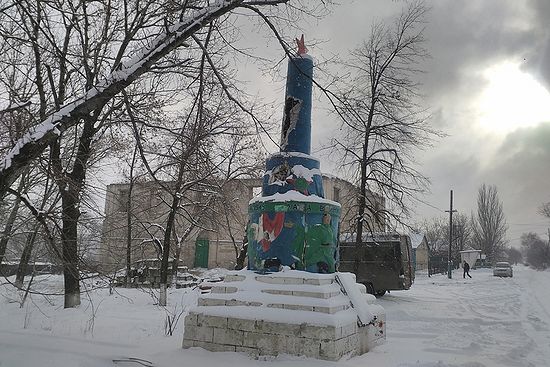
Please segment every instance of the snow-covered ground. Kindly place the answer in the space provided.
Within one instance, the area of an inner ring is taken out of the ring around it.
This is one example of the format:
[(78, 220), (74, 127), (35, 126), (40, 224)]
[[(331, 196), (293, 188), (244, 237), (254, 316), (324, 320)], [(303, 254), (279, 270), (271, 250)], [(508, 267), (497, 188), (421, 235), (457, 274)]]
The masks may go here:
[(35, 277), (35, 285), (51, 295), (32, 295), (21, 309), (19, 303), (20, 295), (3, 280), (0, 286), (0, 367), (18, 367), (77, 366), (88, 367), (141, 366), (133, 362), (116, 361), (131, 357), (144, 359), (159, 367), (188, 366), (208, 367), (225, 365), (278, 367), (361, 366), (437, 367), (550, 366), (550, 271), (538, 272), (522, 266), (515, 266), (513, 278), (494, 278), (490, 269), (479, 269), (471, 272), (473, 278), (464, 280), (458, 271), (450, 281), (445, 275), (428, 277), (419, 275), (410, 291), (392, 292), (378, 301), (387, 311), (387, 341), (365, 355), (341, 360), (337, 363), (289, 356), (254, 360), (241, 353), (213, 353), (198, 349), (181, 349), (184, 313), (180, 318), (173, 336), (165, 336), (165, 321), (168, 314), (178, 314), (195, 304), (198, 290), (178, 289), (169, 294), (169, 306), (165, 309), (157, 306), (154, 296), (147, 292), (134, 289), (119, 289), (110, 296), (108, 289), (95, 290), (82, 296), (82, 307), (75, 309), (63, 310), (63, 297), (55, 294), (62, 291), (62, 276)]

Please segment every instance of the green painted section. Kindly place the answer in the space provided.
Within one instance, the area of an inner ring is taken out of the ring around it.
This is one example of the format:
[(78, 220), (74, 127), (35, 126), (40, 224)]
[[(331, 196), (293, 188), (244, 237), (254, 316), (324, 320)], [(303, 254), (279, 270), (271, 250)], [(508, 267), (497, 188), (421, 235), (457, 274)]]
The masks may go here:
[(196, 240), (195, 249), (195, 256), (194, 267), (208, 268), (209, 243), (209, 240), (207, 239), (198, 239)]
[(295, 269), (318, 273), (334, 273), (338, 259), (338, 238), (337, 240), (340, 206), (327, 203), (303, 202), (294, 201), (282, 202), (273, 201), (261, 203), (254, 203), (249, 206), (250, 223), (248, 229), (248, 244), (249, 269), (258, 270), (265, 268), (264, 261), (277, 258), (281, 264)]

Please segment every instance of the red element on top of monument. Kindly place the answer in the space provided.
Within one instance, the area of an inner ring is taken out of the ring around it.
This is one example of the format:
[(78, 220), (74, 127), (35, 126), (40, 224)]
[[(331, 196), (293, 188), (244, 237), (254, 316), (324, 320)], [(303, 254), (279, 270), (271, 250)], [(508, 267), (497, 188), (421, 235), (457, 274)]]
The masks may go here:
[(306, 48), (304, 39), (304, 35), (302, 34), (300, 39), (296, 39), (296, 41), (298, 48), (298, 55), (303, 55), (307, 54), (308, 49)]

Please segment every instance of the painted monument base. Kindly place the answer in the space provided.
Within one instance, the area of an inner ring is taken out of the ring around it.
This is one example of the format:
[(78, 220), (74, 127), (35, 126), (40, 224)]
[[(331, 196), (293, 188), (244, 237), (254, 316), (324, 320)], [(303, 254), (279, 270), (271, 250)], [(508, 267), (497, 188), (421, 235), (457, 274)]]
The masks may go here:
[(223, 283), (212, 287), (212, 293), (200, 295), (197, 308), (192, 309), (185, 319), (183, 348), (200, 347), (210, 351), (223, 351), (244, 352), (254, 357), (287, 354), (336, 361), (343, 357), (364, 354), (377, 344), (385, 340), (385, 311), (381, 306), (374, 304), (375, 298), (365, 292), (364, 286), (355, 283), (354, 274), (348, 273), (320, 274), (291, 270), (269, 274), (258, 274), (252, 271), (245, 270), (228, 274)]

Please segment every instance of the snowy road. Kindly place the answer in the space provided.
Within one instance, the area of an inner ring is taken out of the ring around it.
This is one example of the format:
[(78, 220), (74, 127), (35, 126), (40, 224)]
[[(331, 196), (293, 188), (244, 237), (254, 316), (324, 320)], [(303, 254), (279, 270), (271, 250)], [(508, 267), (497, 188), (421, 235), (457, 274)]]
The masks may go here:
[[(550, 283), (550, 271), (538, 272), (518, 265), (514, 270), (514, 278), (496, 278), (488, 268), (471, 271), (472, 279), (463, 279), (461, 273), (455, 272), (451, 281), (444, 275), (429, 277), (418, 275), (411, 290), (386, 294), (379, 302), (387, 311), (387, 341), (367, 354), (335, 363), (287, 356), (258, 361), (237, 353), (212, 353), (199, 349), (184, 350), (180, 348), (182, 336), (181, 325), (172, 338), (164, 336), (163, 323), (166, 316), (165, 310), (156, 306), (149, 294), (133, 289), (123, 289), (119, 295), (109, 296), (106, 290), (96, 291), (92, 296), (96, 311), (91, 331), (90, 306), (84, 298), (80, 310), (62, 310), (62, 298), (35, 296), (22, 310), (14, 300), (16, 295), (6, 285), (0, 287), (0, 367), (19, 367), (68, 366), (95, 367), (138, 366), (132, 363), (115, 363), (111, 360), (123, 357), (137, 357), (152, 361), (156, 367), (186, 366), (217, 367), (225, 365), (277, 367), (321, 367), (325, 366), (368, 367), (492, 367), (500, 366), (535, 367), (550, 367), (550, 292), (547, 287)], [(182, 289), (171, 294), (170, 304), (195, 302), (196, 294), (184, 294)]]
[(536, 272), (518, 265), (513, 278), (493, 277), (490, 268), (471, 271), (473, 279), (463, 279), (460, 272), (455, 272), (452, 280), (442, 275), (430, 277), (419, 276), (411, 290), (404, 292), (394, 292), (378, 301), (387, 309), (387, 342), (365, 358), (376, 365), (401, 366), (424, 366), (427, 361), (435, 362), (440, 361), (445, 365), (490, 366), (550, 366), (550, 293), (548, 286), (550, 279), (550, 272)]

